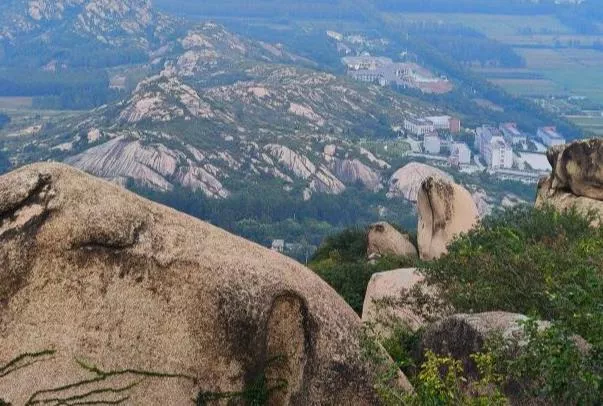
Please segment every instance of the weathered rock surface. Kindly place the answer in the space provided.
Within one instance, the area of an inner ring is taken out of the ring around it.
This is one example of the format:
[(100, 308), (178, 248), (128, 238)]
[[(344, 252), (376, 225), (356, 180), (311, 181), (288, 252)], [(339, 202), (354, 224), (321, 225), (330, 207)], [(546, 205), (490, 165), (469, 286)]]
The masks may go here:
[(382, 189), (381, 178), (378, 172), (374, 170), (357, 159), (334, 159), (331, 166), (334, 173), (340, 180), (347, 184), (351, 184), (352, 185), (360, 183), (367, 189), (376, 192)]
[(312, 191), (330, 194), (339, 194), (345, 191), (345, 185), (336, 177), (323, 165), (316, 165), (305, 156), (300, 154), (285, 146), (276, 144), (270, 144), (263, 147), (267, 154), (287, 170), (297, 177), (309, 181), (309, 189)]
[(603, 201), (603, 139), (592, 139), (588, 140), (577, 141), (570, 144), (553, 147), (547, 152), (547, 156), (552, 167), (552, 182), (551, 189), (555, 191), (561, 190), (570, 192), (575, 195)]
[[(430, 350), (439, 355), (449, 355), (461, 361), (471, 369), (472, 362), (470, 355), (483, 351), (484, 345), (489, 338), (498, 335), (508, 342), (513, 342), (520, 346), (525, 345), (525, 337), (523, 323), (529, 318), (524, 315), (498, 311), (473, 314), (457, 314), (444, 319), (430, 325), (426, 328), (421, 340), (422, 353), (426, 350)], [(579, 349), (584, 352), (588, 352), (590, 347), (584, 339), (574, 335), (573, 339)], [(546, 321), (537, 321), (538, 329), (547, 329), (552, 325)]]
[(580, 213), (584, 215), (591, 213), (598, 214), (599, 219), (594, 218), (591, 224), (594, 227), (600, 226), (603, 216), (603, 201), (596, 200), (581, 196), (577, 196), (570, 192), (566, 192), (559, 190), (552, 189), (552, 178), (542, 178), (538, 185), (538, 191), (535, 205), (537, 208), (550, 205), (562, 212), (575, 208)]
[(412, 202), (416, 202), (421, 185), (423, 181), (430, 177), (452, 181), (453, 180), (451, 176), (440, 170), (424, 164), (412, 162), (395, 172), (390, 179), (388, 197), (402, 197)]
[(460, 314), (454, 315), (432, 324), (426, 329), (422, 337), (422, 347), (441, 355), (446, 355), (450, 354), (457, 359), (462, 360), (466, 363), (470, 363), (470, 355), (482, 351), (486, 340), (494, 334), (500, 334), (503, 338), (520, 340), (523, 336), (523, 328), (520, 322), (527, 320), (526, 316), (519, 314), (504, 312), (488, 312), (476, 314)]
[(476, 225), (479, 219), (479, 213), (470, 193), (465, 188), (445, 180), (430, 177), (423, 182), (419, 192), (417, 205), (419, 218), (418, 225), (418, 246), (420, 258), (426, 260), (435, 259), (446, 253), (448, 244), (457, 236), (470, 230)]
[(371, 225), (369, 228), (367, 239), (368, 240), (367, 257), (394, 255), (395, 256), (406, 256), (416, 258), (418, 257), (417, 249), (412, 243), (408, 234), (402, 234), (392, 226), (385, 222), (382, 222)]
[(201, 118), (210, 119), (216, 116), (210, 105), (205, 101), (201, 99), (199, 95), (194, 89), (168, 73), (151, 77), (139, 83), (131, 98), (125, 102), (119, 115), (119, 120), (131, 124), (143, 121), (160, 122), (172, 121), (177, 118), (183, 118), (189, 120), (193, 118)]
[[(80, 154), (66, 159), (67, 163), (94, 175), (123, 183), (128, 180), (133, 180), (145, 186), (164, 191), (172, 190), (174, 184), (178, 184), (189, 188), (195, 191), (200, 189), (207, 197), (224, 198), (230, 194), (212, 172), (209, 164), (202, 165), (201, 162), (193, 162), (182, 152), (169, 149), (162, 144), (145, 144), (141, 140), (119, 136), (101, 145), (91, 148)], [(191, 154), (195, 156), (201, 153), (192, 149)], [(204, 157), (199, 156), (202, 162)]]
[(551, 205), (560, 211), (564, 211), (574, 208), (582, 214), (594, 213), (599, 215), (600, 219), (593, 219), (592, 226), (599, 226), (603, 217), (603, 140), (586, 140), (552, 148), (548, 151), (547, 155), (553, 169), (550, 177), (541, 179), (539, 183), (536, 203), (536, 207), (542, 207), (546, 205)]
[(408, 307), (400, 307), (397, 302), (403, 292), (407, 292), (424, 280), (424, 277), (413, 268), (402, 269), (379, 273), (373, 275), (368, 285), (363, 306), (362, 322), (374, 324), (377, 329), (385, 333), (397, 323), (403, 323), (414, 331), (423, 326), (425, 322), (423, 318)]
[(30, 394), (96, 377), (92, 370), (85, 371), (75, 360), (109, 371), (140, 370), (179, 375), (170, 377), (141, 376), (129, 371), (65, 390), (38, 393), (36, 399), (76, 396), (104, 388), (122, 388), (121, 392), (101, 392), (82, 400), (115, 400), (128, 396), (128, 404), (190, 405), (201, 390), (212, 392), (242, 391), (264, 371), (269, 379), (286, 379), (288, 390), (276, 393), (275, 404), (377, 404), (371, 379), (374, 367), (360, 358), (360, 320), (338, 295), (312, 272), (290, 260), (195, 219), (147, 201), (114, 185), (91, 177), (72, 168), (57, 164), (36, 164), (0, 177), (0, 350), (0, 364), (21, 354), (48, 349), (57, 350), (54, 356), (0, 378), (1, 397), (14, 404), (24, 404)]

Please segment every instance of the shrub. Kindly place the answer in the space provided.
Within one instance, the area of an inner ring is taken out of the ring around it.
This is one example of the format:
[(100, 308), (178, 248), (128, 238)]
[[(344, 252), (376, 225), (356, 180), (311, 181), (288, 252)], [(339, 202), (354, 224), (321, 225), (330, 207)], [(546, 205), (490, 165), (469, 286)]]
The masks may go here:
[(508, 211), (496, 217), (487, 218), (479, 227), (451, 244), (448, 255), (434, 262), (421, 264), (421, 268), (426, 277), (426, 283), (433, 285), (439, 290), (441, 300), (450, 304), (456, 312), (506, 311), (532, 315), (537, 318), (559, 322), (571, 332), (580, 335), (597, 347), (603, 345), (603, 228), (590, 228), (590, 220), (572, 212), (561, 214), (549, 208), (542, 210), (523, 207)]

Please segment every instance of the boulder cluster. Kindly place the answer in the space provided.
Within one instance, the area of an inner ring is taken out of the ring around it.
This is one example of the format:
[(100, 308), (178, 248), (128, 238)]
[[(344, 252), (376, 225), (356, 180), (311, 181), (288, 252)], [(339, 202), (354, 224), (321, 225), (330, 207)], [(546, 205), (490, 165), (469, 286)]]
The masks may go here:
[[(418, 289), (427, 297), (437, 298), (437, 291), (422, 283), (425, 278), (415, 269), (400, 269), (373, 275), (368, 286), (361, 320), (336, 292), (310, 270), (284, 257), (203, 222), (141, 198), (117, 186), (61, 164), (37, 164), (0, 176), (0, 401), (15, 404), (38, 403), (67, 404), (74, 399), (89, 404), (116, 404), (127, 395), (128, 404), (188, 404), (193, 399), (229, 399), (257, 387), (258, 381), (274, 392), (270, 404), (328, 404), (367, 405), (380, 404), (374, 380), (382, 368), (394, 367), (380, 346), (386, 366), (362, 355), (362, 320), (384, 331), (390, 321), (405, 323), (412, 332), (422, 328), (420, 350), (453, 355), (469, 366), (470, 354), (481, 351), (488, 335), (494, 331), (521, 340), (523, 315), (499, 312), (432, 317), (403, 306), (387, 306), (402, 293)], [(459, 235), (470, 231), (479, 221), (479, 212), (469, 192), (448, 178), (428, 176), (417, 190), (418, 227), (416, 240), (386, 223), (376, 223), (368, 230), (368, 260), (390, 255), (432, 261), (446, 254), (448, 245)], [(590, 140), (552, 149), (548, 155), (554, 171), (539, 184), (537, 205), (552, 205), (562, 211), (575, 206), (581, 212), (603, 213), (603, 140)], [(395, 379), (401, 389), (410, 393), (414, 389), (402, 373)], [(589, 345), (579, 342), (586, 352)]]

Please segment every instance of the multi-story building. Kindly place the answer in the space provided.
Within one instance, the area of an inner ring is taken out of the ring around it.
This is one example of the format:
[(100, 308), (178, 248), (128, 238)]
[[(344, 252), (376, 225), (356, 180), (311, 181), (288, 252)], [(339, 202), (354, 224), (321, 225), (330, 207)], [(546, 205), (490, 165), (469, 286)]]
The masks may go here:
[(503, 135), (506, 141), (512, 145), (523, 144), (527, 144), (527, 135), (519, 130), (516, 123), (504, 123), (500, 124), (499, 128)]
[(434, 155), (439, 155), (441, 148), (441, 140), (439, 136), (436, 132), (432, 132), (424, 135), (424, 139), (423, 146), (426, 153)]
[(537, 136), (542, 142), (545, 146), (550, 147), (557, 145), (565, 144), (565, 139), (559, 134), (554, 126), (544, 127), (538, 129)]
[(461, 123), (459, 119), (446, 115), (440, 116), (433, 116), (425, 117), (426, 120), (431, 121), (434, 125), (435, 129), (440, 130), (444, 130), (448, 131), (452, 133), (456, 133), (460, 132), (461, 128)]
[(503, 140), (493, 140), (490, 151), (486, 161), (490, 167), (496, 169), (503, 168), (507, 169), (513, 167), (514, 160), (514, 156), (512, 148)]
[(420, 136), (433, 132), (435, 128), (434, 124), (430, 121), (423, 119), (409, 118), (404, 121), (404, 129), (412, 134)]
[(476, 129), (475, 147), (480, 153), (490, 168), (513, 168), (513, 151), (511, 146), (506, 142), (502, 133), (496, 128), (487, 126), (483, 126)]
[(453, 143), (450, 149), (451, 154), (450, 155), (450, 163), (453, 165), (466, 165), (471, 163), (472, 154), (470, 148), (464, 143)]

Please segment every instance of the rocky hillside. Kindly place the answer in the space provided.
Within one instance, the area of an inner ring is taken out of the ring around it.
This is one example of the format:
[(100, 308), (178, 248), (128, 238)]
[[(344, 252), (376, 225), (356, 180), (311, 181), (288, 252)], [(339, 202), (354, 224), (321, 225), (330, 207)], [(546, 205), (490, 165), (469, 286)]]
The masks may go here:
[(308, 200), (313, 193), (341, 194), (349, 185), (360, 185), (370, 192), (382, 190), (388, 181), (382, 174), (391, 164), (358, 145), (358, 138), (391, 136), (391, 124), (400, 122), (406, 114), (433, 111), (419, 103), (377, 86), (359, 84), (313, 69), (310, 64), (280, 47), (242, 38), (213, 23), (206, 23), (193, 28), (175, 40), (163, 56), (158, 56), (153, 66), (162, 67), (138, 84), (133, 92), (121, 101), (104, 106), (87, 114), (46, 126), (32, 138), (22, 137), (16, 142), (9, 142), (14, 162), (18, 164), (43, 159), (61, 160), (94, 174), (123, 183), (130, 181), (165, 192), (179, 186), (201, 191), (208, 197), (223, 198), (250, 182), (277, 182), (284, 189)]
[(20, 44), (24, 41), (38, 37), (48, 43), (67, 39), (62, 37), (78, 37), (82, 40), (91, 40), (114, 47), (133, 46), (150, 49), (173, 33), (175, 28), (173, 20), (154, 11), (149, 0), (9, 0), (0, 6), (0, 41), (4, 41), (8, 44)]

